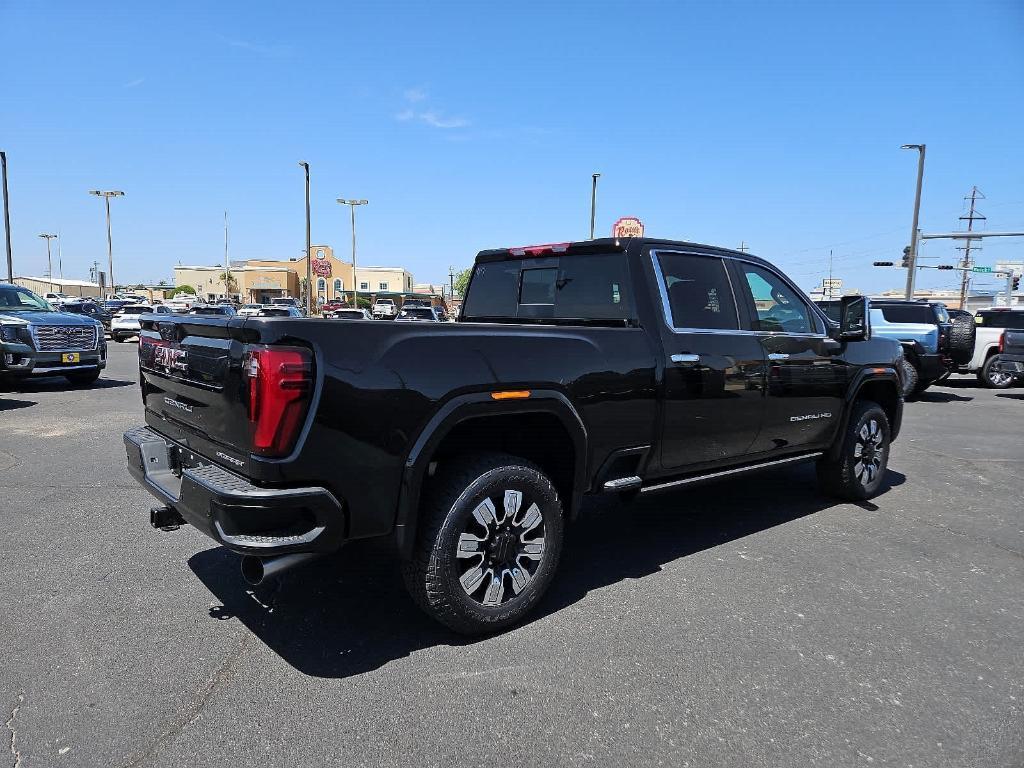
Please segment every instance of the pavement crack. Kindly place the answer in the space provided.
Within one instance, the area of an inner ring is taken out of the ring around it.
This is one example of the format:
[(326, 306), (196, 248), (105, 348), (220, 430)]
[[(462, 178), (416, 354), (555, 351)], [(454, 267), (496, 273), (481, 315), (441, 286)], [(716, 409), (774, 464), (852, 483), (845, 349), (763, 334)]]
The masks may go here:
[(122, 768), (133, 768), (142, 764), (154, 755), (163, 745), (173, 739), (198, 718), (216, 691), (230, 676), (236, 662), (241, 656), (247, 645), (250, 636), (247, 632), (242, 637), (235, 649), (229, 653), (221, 665), (204, 686), (197, 692), (192, 705), (186, 713), (163, 734), (154, 741), (145, 751), (142, 755), (125, 764)]
[(1024, 558), (1024, 553), (1004, 545), (997, 541), (980, 538), (964, 531), (923, 518), (914, 518), (916, 522), (919, 522), (928, 526), (952, 535), (964, 538), (973, 543), (982, 546), (990, 546), (1014, 556), (1018, 558)]
[(17, 746), (17, 731), (14, 724), (24, 700), (24, 692), (18, 694), (17, 704), (13, 707), (11, 716), (6, 722), (6, 726), (10, 732), (10, 750), (14, 760), (13, 764), (15, 768), (21, 768), (21, 753)]

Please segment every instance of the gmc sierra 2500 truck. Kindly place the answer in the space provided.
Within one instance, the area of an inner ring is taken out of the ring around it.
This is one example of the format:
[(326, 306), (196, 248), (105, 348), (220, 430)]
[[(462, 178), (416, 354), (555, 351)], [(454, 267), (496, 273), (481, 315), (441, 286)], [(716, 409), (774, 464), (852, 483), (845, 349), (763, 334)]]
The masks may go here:
[(124, 433), (129, 470), (162, 504), (151, 511), (151, 525), (168, 530), (188, 522), (242, 557), (242, 574), (253, 584), (362, 537), (393, 537), (410, 593), (427, 614), (464, 633), (495, 631), (517, 622), (535, 606), (555, 575), (566, 530), (587, 494), (645, 494), (800, 461), (815, 461), (824, 490), (847, 499), (866, 499), (879, 491), (902, 414), (899, 342), (871, 337), (867, 299), (844, 298), (838, 325), (828, 320), (791, 281), (769, 263), (748, 254), (691, 243), (635, 238), (488, 250), (477, 255), (459, 323), (377, 323), (309, 318), (255, 318), (151, 315), (143, 318), (139, 352), (145, 424)]

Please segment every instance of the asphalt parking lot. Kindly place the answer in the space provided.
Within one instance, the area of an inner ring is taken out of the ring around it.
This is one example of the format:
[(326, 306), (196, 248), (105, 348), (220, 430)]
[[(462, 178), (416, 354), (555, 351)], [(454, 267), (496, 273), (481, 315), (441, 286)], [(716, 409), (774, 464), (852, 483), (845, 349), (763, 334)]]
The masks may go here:
[(572, 530), (559, 577), (534, 620), (503, 635), (480, 640), (458, 638), (421, 615), (406, 595), (394, 562), (380, 545), (356, 545), (266, 588), (249, 589), (238, 575), (238, 560), (190, 528), (163, 534), (148, 527), (150, 498), (125, 472), (121, 431), (142, 421), (133, 344), (111, 344), (111, 366), (95, 388), (82, 391), (51, 378), (0, 394), (0, 518), (4, 527), (1, 698), (5, 761), (14, 766), (389, 765), (1014, 766), (1024, 765), (1024, 389), (995, 392), (975, 386), (973, 378), (954, 379), (907, 406), (902, 436), (893, 447), (887, 491), (870, 504), (835, 504), (816, 495), (812, 467), (796, 467), (645, 500), (634, 506), (599, 505)]

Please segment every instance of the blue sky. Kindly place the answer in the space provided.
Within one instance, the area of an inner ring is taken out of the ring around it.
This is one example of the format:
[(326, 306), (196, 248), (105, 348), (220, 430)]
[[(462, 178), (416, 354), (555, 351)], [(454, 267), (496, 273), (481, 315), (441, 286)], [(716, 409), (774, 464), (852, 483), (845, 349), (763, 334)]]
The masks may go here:
[[(57, 3), (0, 1), (0, 148), (8, 153), (16, 273), (43, 274), (46, 248), (37, 233), (61, 230), (65, 276), (85, 277), (93, 259), (106, 261), (102, 202), (86, 194), (92, 188), (123, 188), (127, 197), (114, 201), (115, 275), (132, 281), (170, 279), (174, 263), (215, 263), (222, 257), (222, 211), (230, 212), (232, 259), (298, 256), (304, 246), (302, 158), (313, 166), (313, 239), (348, 253), (349, 219), (334, 198), (355, 195), (371, 202), (359, 211), (360, 264), (405, 265), (419, 281), (442, 280), (451, 265), (466, 266), (480, 248), (586, 238), (591, 172), (601, 172), (597, 230), (605, 234), (619, 215), (641, 216), (649, 234), (733, 246), (744, 241), (810, 288), (824, 277), (829, 247), (846, 286), (870, 290), (900, 286), (903, 273), (869, 267), (873, 259), (896, 259), (909, 238), (917, 155), (898, 149), (903, 142), (929, 145), (921, 223), (926, 232), (953, 230), (972, 184), (983, 190), (990, 230), (1024, 229), (1024, 5), (1020, 2), (590, 3)], [(1024, 256), (1024, 240), (987, 243), (979, 262)], [(930, 287), (959, 284), (955, 274), (930, 271), (918, 283)], [(951, 243), (925, 245), (924, 255), (952, 262)]]

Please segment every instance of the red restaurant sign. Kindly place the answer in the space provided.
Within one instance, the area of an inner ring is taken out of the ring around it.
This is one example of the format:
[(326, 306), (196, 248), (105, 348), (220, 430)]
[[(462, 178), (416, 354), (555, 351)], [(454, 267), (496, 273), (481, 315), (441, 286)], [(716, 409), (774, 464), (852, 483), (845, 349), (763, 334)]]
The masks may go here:
[(616, 221), (613, 227), (612, 236), (616, 238), (643, 237), (644, 233), (644, 226), (641, 220), (635, 217), (622, 217)]

